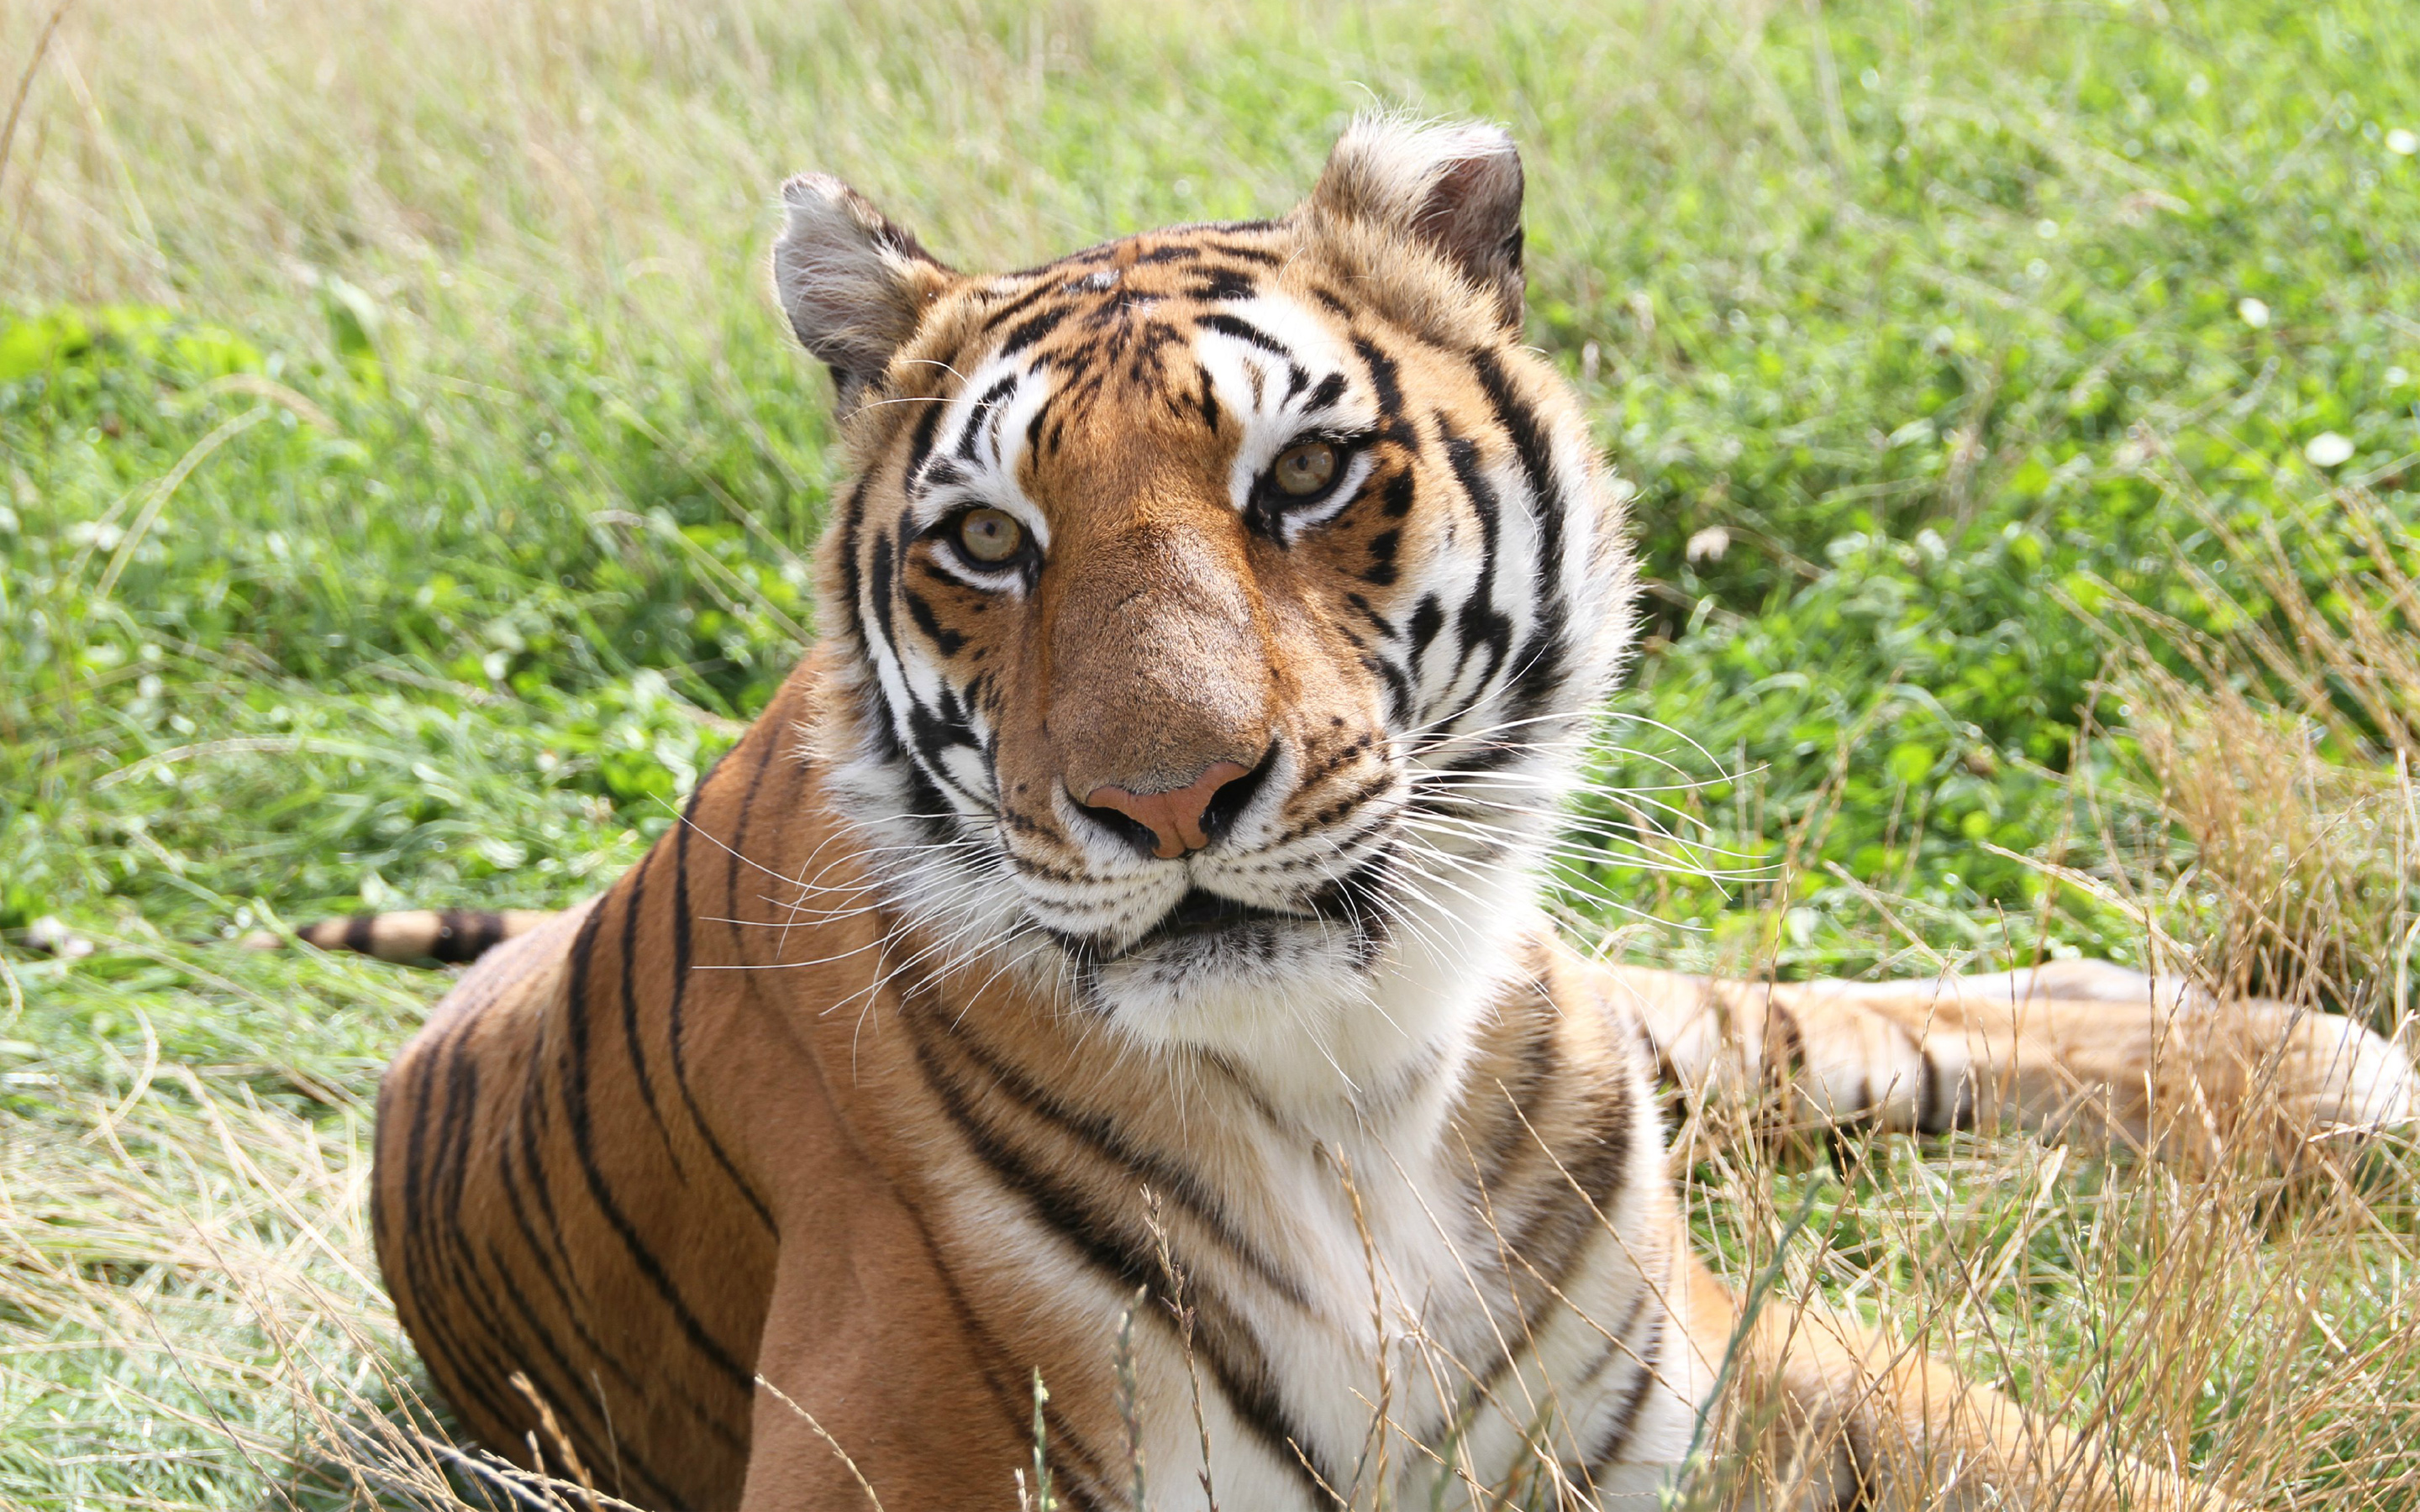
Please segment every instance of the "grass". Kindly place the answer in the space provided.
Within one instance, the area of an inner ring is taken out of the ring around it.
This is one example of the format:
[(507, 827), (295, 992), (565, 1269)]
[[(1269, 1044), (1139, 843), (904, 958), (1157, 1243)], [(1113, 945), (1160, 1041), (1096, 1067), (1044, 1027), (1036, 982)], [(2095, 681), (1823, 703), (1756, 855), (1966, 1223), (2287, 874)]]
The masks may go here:
[[(1531, 174), (1532, 337), (1573, 376), (1639, 499), (1652, 632), (1601, 761), (1640, 801), (1584, 816), (1607, 857), (1572, 888), (1572, 926), (1638, 958), (1741, 970), (1904, 974), (2068, 953), (2152, 958), (2400, 1024), (2414, 958), (2413, 523), (2420, 511), (2420, 19), (2394, 0), (2035, 6), (1209, 3), (1167, 15), (1109, 6), (378, 3), (85, 0), (34, 57), (51, 6), (0, 8), (0, 86), (27, 93), (0, 165), (0, 1501), (37, 1507), (322, 1505), (442, 1497), (411, 1365), (370, 1275), (360, 1196), (374, 1079), (443, 979), (332, 957), (243, 955), (214, 942), (261, 923), (368, 905), (564, 903), (628, 864), (813, 633), (804, 551), (840, 473), (821, 381), (789, 348), (760, 285), (771, 186), (803, 165), (841, 171), (954, 260), (1014, 266), (1148, 224), (1277, 210), (1301, 193), (1342, 119), (1371, 98), (1511, 123)], [(1706, 1110), (1683, 1128), (1703, 1238), (1746, 1273), (1769, 1259), (1804, 1191), (1815, 1203), (1781, 1271), (2135, 1448), (2188, 1455), (2270, 1506), (2420, 1506), (2413, 1159), (2390, 1149), (2314, 1186), (1998, 1143), (1868, 1147), (1807, 1169)], [(99, 947), (76, 959), (30, 948), (50, 917)]]

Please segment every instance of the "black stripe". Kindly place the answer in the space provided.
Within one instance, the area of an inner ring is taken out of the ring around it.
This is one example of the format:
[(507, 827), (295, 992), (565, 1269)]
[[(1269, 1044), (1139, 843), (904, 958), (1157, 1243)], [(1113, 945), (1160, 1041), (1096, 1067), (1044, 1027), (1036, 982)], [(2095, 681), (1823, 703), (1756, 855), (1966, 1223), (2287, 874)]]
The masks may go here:
[(506, 921), (502, 914), (494, 911), (484, 911), (472, 916), (463, 948), (465, 961), (473, 960), (501, 944), (505, 938)]
[(757, 737), (760, 750), (742, 798), (732, 835), (723, 843), (726, 863), (724, 913), (728, 919), (735, 950), (744, 962), (747, 958), (747, 926), (743, 921), (738, 890), (740, 868), (755, 800), (767, 772), (776, 759), (775, 742), (760, 733)]
[(1541, 532), (1543, 570), (1548, 589), (1559, 588), (1565, 555), (1562, 512), (1564, 501), (1554, 483), (1548, 446), (1538, 416), (1516, 393), (1495, 355), (1482, 348), (1472, 351), (1468, 358), (1488, 396), (1497, 424), (1508, 433), (1532, 498), (1531, 509)]
[(893, 724), (875, 681), (869, 678), (861, 693), (861, 723), (875, 749), (876, 760), (892, 768), (907, 790), (905, 819), (932, 844), (946, 844), (955, 837), (946, 796), (919, 762), (913, 759)]
[(975, 460), (987, 419), (1001, 401), (1016, 390), (1021, 380), (1021, 374), (1012, 374), (1000, 379), (981, 395), (971, 406), (954, 453), (960, 459)]
[[(497, 1152), (496, 1169), (508, 1211), (539, 1276), (547, 1284), (568, 1323), (594, 1355), (632, 1391), (644, 1393), (647, 1386), (639, 1374), (596, 1337), (565, 1273), (558, 1270), (530, 1218), (520, 1178), (515, 1173), (516, 1153), (509, 1145)], [(552, 1349), (552, 1343), (518, 1288), (510, 1285), (511, 1269), (499, 1257), (495, 1263), (532, 1328)], [(524, 1152), (519, 1157), (524, 1162), (535, 1157)]]
[[(1005, 1415), (1013, 1437), (1021, 1438), (1031, 1430), (1030, 1372), (1019, 1375), (1014, 1383), (1001, 1379), (1001, 1369), (1017, 1370), (1010, 1352), (975, 1312), (939, 1256), (939, 1250), (922, 1214), (911, 1211), (908, 1216), (928, 1256), (934, 1259), (933, 1272), (947, 1297), (957, 1321), (976, 1342), (979, 1365), (994, 1400)], [(1084, 1473), (1096, 1484), (1108, 1484), (1103, 1462), (1065, 1423), (1060, 1410), (1046, 1401), (1043, 1408), (1045, 1427), (1053, 1443), (1071, 1445), (1083, 1460)], [(1082, 1494), (1088, 1499), (1094, 1495), (1087, 1488)]]
[[(463, 1360), (468, 1348), (448, 1325), (443, 1313), (431, 1310), (429, 1300), (448, 1297), (448, 1289), (436, 1284), (435, 1273), (442, 1266), (435, 1249), (449, 1238), (427, 1207), (429, 1119), (436, 1079), (430, 1062), (444, 1046), (432, 1046), (419, 1068), (403, 1155), (401, 1234), (388, 1230), (380, 1236), (398, 1259), (404, 1285), (396, 1289), (399, 1317), (408, 1312), (420, 1319), (416, 1328), (405, 1319), (414, 1343), (452, 1399), (474, 1406), (499, 1423), (513, 1421), (512, 1414), (490, 1389), (503, 1376), (469, 1369)], [(450, 1119), (438, 1128), (437, 1137), (443, 1142), (468, 1135)], [(382, 1217), (384, 1203), (373, 1203), (374, 1221)], [(381, 1131), (394, 1125), (381, 1119)], [(381, 1150), (382, 1164), (393, 1157)]]
[[(515, 1176), (512, 1146), (498, 1150), (496, 1166), (513, 1219), (532, 1260), (588, 1357), (606, 1365), (633, 1396), (643, 1400), (661, 1396), (675, 1384), (653, 1372), (644, 1375), (606, 1344), (589, 1324), (585, 1312), (549, 1256), (530, 1220), (519, 1180)], [(587, 1405), (590, 1386), (601, 1393), (603, 1383), (587, 1379), (566, 1358), (522, 1288), (514, 1282), (514, 1269), (491, 1240), (489, 1254), (508, 1299), (524, 1319), (529, 1335), (553, 1359), (567, 1382), (551, 1388), (552, 1398)], [(734, 1429), (728, 1418), (711, 1410), (691, 1392), (675, 1388), (670, 1394), (699, 1425), (738, 1453), (746, 1450), (746, 1437)], [(600, 1407), (598, 1426), (586, 1438), (591, 1457), (615, 1449), (611, 1422)], [(535, 1144), (525, 1145), (521, 1158), (532, 1163), (540, 1158)], [(543, 1172), (532, 1165), (534, 1183), (543, 1187)], [(636, 1460), (643, 1474), (662, 1484), (644, 1464)], [(489, 1324), (500, 1338), (504, 1333), (500, 1324)], [(509, 1375), (508, 1367), (498, 1372), (499, 1381)], [(496, 1303), (484, 1288), (492, 1311)]]
[(1546, 1087), (1559, 1064), (1554, 1037), (1532, 1020), (1529, 1033), (1517, 1041), (1514, 1048), (1518, 1057), (1512, 1077), (1500, 1088), (1506, 1100), (1506, 1113), (1497, 1122), (1489, 1139), (1482, 1165), (1476, 1175), (1480, 1191), (1493, 1190), (1507, 1175), (1522, 1142), (1531, 1138), (1531, 1102), (1540, 1089)]
[[(513, 1280), (514, 1268), (490, 1242), (486, 1268), (471, 1248), (461, 1216), (478, 1096), (475, 1065), (459, 1053), (452, 1055), (448, 1070), (447, 1138), (430, 1160), (437, 1211), (422, 1216), (421, 1226), (442, 1243), (448, 1297), (469, 1309), (481, 1333), (480, 1367), (467, 1381), (492, 1416), (503, 1425), (535, 1426), (528, 1407), (516, 1396), (501, 1396), (501, 1384), (517, 1369), (527, 1371), (547, 1399), (560, 1406), (572, 1432), (593, 1457), (612, 1441), (600, 1411), (580, 1386), (580, 1376)], [(635, 1387), (636, 1380), (596, 1343), (565, 1296), (566, 1313), (591, 1349)], [(487, 1275), (492, 1270), (526, 1327), (512, 1329)], [(671, 1498), (670, 1487), (633, 1455), (632, 1465), (655, 1489)], [(556, 1380), (529, 1356), (530, 1341), (546, 1353)], [(459, 1052), (459, 1037), (446, 1045), (449, 1052)], [(545, 1255), (532, 1250), (544, 1267)]]
[(1565, 513), (1570, 505), (1556, 484), (1548, 442), (1538, 415), (1520, 396), (1493, 352), (1478, 348), (1466, 354), (1489, 398), (1494, 419), (1510, 440), (1528, 493), (1528, 512), (1539, 532), (1540, 557), (1536, 591), (1540, 618), (1517, 657), (1517, 671), (1509, 681), (1501, 717), (1510, 720), (1528, 719), (1544, 711), (1562, 689), (1569, 647), (1569, 607), (1561, 593), (1565, 555)]
[(995, 355), (1000, 358), (1009, 358), (1046, 338), (1073, 313), (1074, 305), (1062, 304), (1039, 312), (1020, 323), (1009, 332)]
[(1630, 1445), (1647, 1394), (1660, 1373), (1655, 1367), (1664, 1339), (1664, 1328), (1668, 1313), (1659, 1310), (1652, 1319), (1645, 1345), (1636, 1351), (1638, 1370), (1610, 1426), (1611, 1431), (1588, 1460), (1588, 1473), (1590, 1480), (1615, 1465)]
[(1400, 368), (1394, 360), (1367, 336), (1355, 338), (1355, 351), (1364, 363), (1374, 393), (1381, 422), (1380, 436), (1398, 444), (1417, 451), (1419, 442), (1417, 429), (1406, 417)]
[[(861, 595), (861, 570), (857, 552), (857, 539), (861, 530), (870, 478), (861, 475), (850, 489), (843, 508), (838, 529), (838, 555), (842, 577), (840, 604), (852, 638), (862, 643)], [(938, 414), (940, 405), (927, 406), (928, 413)]]
[[(675, 845), (673, 975), (667, 1011), (667, 1028), (674, 1082), (693, 1126), (710, 1154), (770, 1235), (778, 1235), (777, 1226), (767, 1204), (744, 1177), (706, 1118), (689, 1080), (685, 1054), (686, 1005), (692, 961), (694, 919), (689, 887), (689, 844), (697, 810), (715, 775), (711, 771), (692, 795), (682, 814)], [(760, 761), (748, 787), (751, 799), (766, 764)], [(737, 919), (736, 907), (728, 913)]]
[(1249, 299), (1258, 296), (1261, 286), (1256, 277), (1239, 269), (1228, 268), (1213, 268), (1204, 271), (1197, 281), (1183, 290), (1185, 297), (1206, 302), (1221, 302)]
[(893, 632), (892, 597), (895, 587), (894, 566), (896, 562), (892, 533), (886, 531), (876, 533), (873, 546), (872, 581), (869, 585), (876, 627), (884, 650), (896, 654), (896, 640)]
[(904, 480), (912, 480), (931, 453), (939, 423), (947, 406), (939, 395), (922, 396), (922, 412), (911, 434), (911, 443), (902, 476)]
[(1440, 600), (1433, 594), (1423, 595), (1416, 607), (1410, 621), (1409, 650), (1416, 662), (1422, 656), (1446, 622)]
[(1042, 399), (1035, 407), (1026, 428), (1026, 444), (1029, 456), (1038, 460), (1044, 450), (1043, 440), (1046, 424), (1054, 418), (1054, 410), (1060, 394), (1055, 388), (1045, 393)]
[[(1201, 242), (1203, 250), (1217, 255), (1270, 267), (1281, 266), (1284, 260), (1280, 255), (1267, 249), (1233, 241)], [(1259, 231), (1272, 229), (1275, 223), (1261, 221), (1219, 224), (1215, 229), (1233, 231)]]
[[(570, 1121), (571, 1144), (591, 1197), (622, 1245), (633, 1266), (670, 1310), (684, 1338), (735, 1387), (752, 1394), (752, 1370), (704, 1326), (661, 1262), (623, 1211), (597, 1157), (590, 1090), (590, 1050), (587, 1002), (588, 952), (575, 950), (567, 995), (565, 1106)], [(603, 912), (600, 904), (585, 922), (582, 934), (593, 937)]]
[(1203, 316), (1198, 324), (1202, 328), (1238, 339), (1275, 355), (1291, 359), (1291, 349), (1251, 323), (1237, 316), (1221, 312)]
[(1308, 1307), (1311, 1301), (1299, 1279), (1285, 1272), (1235, 1225), (1214, 1187), (1197, 1170), (1169, 1158), (1164, 1152), (1137, 1145), (1120, 1134), (1112, 1119), (1065, 1103), (982, 1042), (963, 1021), (951, 1014), (933, 1015), (929, 1026), (944, 1037), (982, 1071), (1007, 1098), (1092, 1149), (1095, 1157), (1121, 1170), (1138, 1173), (1157, 1191), (1171, 1197), (1267, 1285), (1291, 1303)]
[[(561, 1382), (545, 1382), (523, 1353), (511, 1362), (496, 1361), (491, 1366), (494, 1380), (507, 1381), (516, 1369), (531, 1374), (544, 1399), (556, 1406), (571, 1429), (582, 1459), (590, 1464), (608, 1463), (620, 1477), (634, 1474), (650, 1488), (649, 1502), (677, 1509), (688, 1504), (628, 1442), (614, 1432), (600, 1387), (593, 1379), (585, 1382), (537, 1319), (523, 1292), (510, 1283), (511, 1270), (507, 1257), (490, 1243), (489, 1266), (504, 1278), (507, 1296), (520, 1311), (532, 1335), (565, 1380)], [(706, 1413), (691, 1394), (681, 1392), (678, 1397), (706, 1428), (737, 1454), (746, 1454), (747, 1441)], [(575, 1319), (576, 1329), (592, 1350), (628, 1379), (628, 1368), (597, 1350), (592, 1335)], [(514, 1412), (504, 1420), (535, 1427), (525, 1404), (516, 1401)], [(631, 1381), (631, 1391), (643, 1401), (665, 1383), (659, 1381), (645, 1386)]]
[(376, 955), (374, 938), (379, 915), (363, 913), (350, 916), (343, 922), (342, 948), (353, 952), (372, 956)]
[(1456, 664), (1456, 680), (1475, 649), (1484, 647), (1490, 656), (1486, 671), (1476, 683), (1469, 706), (1476, 707), (1510, 657), (1512, 628), (1510, 619), (1495, 608), (1493, 600), (1500, 549), (1500, 507), (1493, 488), (1479, 472), (1477, 444), (1453, 434), (1441, 416), (1439, 422), (1450, 467), (1481, 524), (1481, 558), (1477, 581), (1453, 616), (1460, 645)]
[(1380, 635), (1391, 640), (1397, 636), (1396, 627), (1390, 620), (1379, 611), (1359, 592), (1348, 592), (1345, 596), (1347, 604), (1371, 624)]
[(1372, 563), (1362, 574), (1365, 580), (1381, 587), (1392, 585), (1397, 579), (1396, 559), (1401, 538), (1401, 530), (1389, 529), (1372, 536), (1367, 546)]
[(900, 593), (917, 627), (931, 640), (938, 655), (944, 658), (955, 657), (966, 645), (966, 636), (940, 624), (929, 602), (911, 587), (902, 583)]
[[(563, 1234), (560, 1218), (544, 1165), (540, 1139), (546, 1129), (546, 1092), (541, 1068), (534, 1066), (525, 1080), (520, 1113), (516, 1122), (520, 1135), (520, 1151), (551, 1245), (551, 1259), (547, 1259), (547, 1250), (536, 1249), (544, 1263), (560, 1262), (560, 1273), (575, 1291), (584, 1292)], [(586, 927), (575, 938), (575, 949), (594, 938)], [(594, 925), (597, 913), (593, 910), (583, 925)], [(508, 1164), (499, 1168), (509, 1173)]]
[[(1126, 1292), (1146, 1288), (1156, 1302), (1171, 1304), (1153, 1248), (1087, 1205), (1081, 1196), (1032, 1165), (977, 1114), (966, 1091), (944, 1068), (923, 1033), (910, 1033), (925, 1080), (972, 1153), (1013, 1193), (1024, 1199), (1041, 1224), (1061, 1235), (1079, 1255)], [(1271, 1456), (1289, 1468), (1313, 1502), (1326, 1500), (1319, 1480), (1336, 1477), (1303, 1465), (1313, 1449), (1288, 1421), (1250, 1331), (1197, 1284), (1191, 1290), (1198, 1324), (1194, 1344), (1231, 1407)], [(1247, 1356), (1239, 1362), (1230, 1350)]]
[(642, 1038), (637, 986), (638, 968), (635, 950), (638, 924), (644, 905), (647, 878), (659, 852), (653, 847), (629, 873), (624, 886), (622, 925), (619, 934), (618, 998), (623, 1037), (639, 1096), (657, 1132), (676, 1178), (685, 1184), (687, 1178), (657, 1100)]

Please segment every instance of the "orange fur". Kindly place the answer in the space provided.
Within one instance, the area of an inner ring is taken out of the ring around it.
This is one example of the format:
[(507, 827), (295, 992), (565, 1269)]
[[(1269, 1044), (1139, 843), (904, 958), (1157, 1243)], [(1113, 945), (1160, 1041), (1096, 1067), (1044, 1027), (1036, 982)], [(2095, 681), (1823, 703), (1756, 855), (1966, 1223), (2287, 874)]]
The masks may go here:
[[(2093, 1118), (2150, 1141), (2183, 1088), (2226, 1081), (2197, 1050), (2144, 1081), (2175, 1007), (2057, 995), (2062, 980), (1957, 988), (1760, 989), (1588, 964), (1555, 944), (1516, 884), (1537, 854), (1520, 835), (1454, 852), (1453, 803), (1530, 772), (1550, 804), (1556, 747), (1461, 709), (1410, 729), (1406, 702), (1468, 682), (1571, 739), (1620, 660), (1631, 567), (1572, 397), (1517, 338), (1519, 165), (1499, 133), (1357, 127), (1306, 207), (1280, 223), (1148, 233), (998, 280), (956, 275), (830, 179), (794, 180), (776, 283), (802, 339), (837, 369), (859, 471), (823, 547), (827, 635), (643, 862), (600, 898), (512, 940), (473, 967), (395, 1064), (381, 1090), (374, 1212), (380, 1262), (406, 1327), (471, 1433), (504, 1455), (527, 1455), (545, 1406), (599, 1489), (651, 1507), (840, 1508), (1004, 1507), (1039, 1463), (1070, 1506), (1125, 1505), (1140, 1431), (1154, 1506), (1366, 1504), (1417, 1483), (1556, 1464), (1565, 1503), (1652, 1494), (1740, 1336), (1751, 1400), (1723, 1432), (1773, 1434), (1803, 1472), (1793, 1505), (1979, 1504), (1987, 1488), (2036, 1504), (2188, 1506), (2196, 1492), (2030, 1422), (2008, 1400), (1836, 1319), (1767, 1305), (1742, 1334), (1738, 1304), (1691, 1256), (1663, 1165), (1652, 1082), (1797, 1084), (1840, 1119), (1894, 1128)], [(1337, 447), (1361, 491), (1310, 524), (1247, 486), (1283, 403), (1317, 403), (1320, 362), (1358, 375)], [(2379, 1116), (2409, 1071), (2372, 1053), (2367, 1082), (2339, 1074), (2350, 1035), (2273, 1025), (2302, 1047), (2286, 1070), (2305, 1117)], [(1419, 874), (1468, 905), (1341, 876), (1353, 834), (1390, 823), (1463, 869)], [(1026, 522), (1022, 577), (952, 553), (950, 488)], [(1232, 939), (1301, 964), (1220, 997), (1231, 961)], [(1236, 896), (1258, 868), (1311, 878), (1269, 904)], [(1022, 354), (987, 413), (979, 387), (1011, 344)], [(1513, 577), (1497, 598), (1452, 564), (1485, 562)], [(1366, 968), (1370, 1001), (1315, 991)]]

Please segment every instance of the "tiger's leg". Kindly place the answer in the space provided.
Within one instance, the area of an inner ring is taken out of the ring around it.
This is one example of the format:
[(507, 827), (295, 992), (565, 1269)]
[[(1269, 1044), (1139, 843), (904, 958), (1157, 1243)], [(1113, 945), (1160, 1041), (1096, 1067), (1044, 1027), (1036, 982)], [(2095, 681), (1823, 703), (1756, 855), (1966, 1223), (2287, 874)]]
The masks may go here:
[(2029, 1414), (1999, 1392), (1967, 1380), (1952, 1365), (1896, 1345), (1879, 1333), (1823, 1310), (1768, 1297), (1741, 1329), (1742, 1304), (1710, 1271), (1692, 1260), (1691, 1342), (1715, 1361), (1734, 1346), (1713, 1460), (1701, 1473), (1721, 1506), (1812, 1512), (1846, 1507), (1931, 1512), (2018, 1507), (2076, 1512), (2208, 1512), (2229, 1504), (2218, 1492), (2179, 1479)]
[(2259, 999), (2223, 1004), (2103, 963), (2071, 962), (1990, 976), (1883, 983), (1754, 984), (1578, 962), (1572, 968), (1607, 1011), (1631, 1023), (1668, 1079), (1697, 1094), (1781, 1090), (1835, 1128), (1932, 1133), (2018, 1127), (2182, 1155), (2207, 1156), (2254, 1137), (2287, 1160), (2316, 1139), (2409, 1125), (2420, 1112), (2420, 1081), (2404, 1051), (2351, 1020)]

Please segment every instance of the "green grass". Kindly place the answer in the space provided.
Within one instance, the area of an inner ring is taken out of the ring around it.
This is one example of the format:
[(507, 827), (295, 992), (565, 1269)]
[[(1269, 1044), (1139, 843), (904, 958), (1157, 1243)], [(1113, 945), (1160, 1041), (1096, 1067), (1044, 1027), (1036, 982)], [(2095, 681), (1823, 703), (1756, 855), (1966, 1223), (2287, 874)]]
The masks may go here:
[[(444, 980), (357, 961), (240, 954), (211, 940), (362, 905), (560, 904), (628, 864), (795, 657), (814, 619), (804, 554), (840, 476), (823, 380), (790, 347), (761, 285), (772, 186), (797, 167), (839, 171), (955, 262), (1010, 267), (1153, 223), (1281, 210), (1350, 113), (1373, 99), (1510, 123), (1530, 171), (1531, 338), (1573, 376), (1637, 499), (1651, 635), (1602, 760), (1607, 778), (1673, 803), (1682, 856), (1752, 882), (1605, 862), (1574, 891), (1574, 924), (1642, 959), (1855, 974), (2144, 950), (2138, 893), (2184, 933), (2219, 911), (2128, 732), (2140, 681), (2108, 683), (2118, 605), (2174, 615), (2149, 655), (2273, 621), (2275, 588), (2212, 525), (2278, 527), (2294, 578), (2341, 615), (2382, 579), (2343, 501), (2376, 508), (2403, 570), (2420, 567), (2420, 14), (2397, 2), (2061, 5), (1212, 5), (1149, 16), (1081, 5), (486, 7), (94, 0), (60, 26), (0, 171), (0, 1501), (36, 1505), (248, 1505), (352, 1495), (336, 1443), (389, 1421), (413, 1378), (365, 1267), (362, 1134), (378, 1069)], [(1970, 1151), (1854, 1169), (1824, 1208), (1884, 1215), (1807, 1251), (1807, 1283), (1916, 1325), (1948, 1316), (1983, 1372), (2165, 1404), (2140, 1416), (2304, 1506), (2414, 1506), (2409, 1381), (2344, 1385), (2361, 1346), (2412, 1327), (2410, 1189), (2383, 1182), (2228, 1257), (2201, 1301), (2235, 1331), (2147, 1384), (2111, 1375), (2106, 1335), (2152, 1316), (2180, 1211), (2232, 1224), (2247, 1202), (2096, 1161), (2053, 1199)], [(1707, 1233), (1751, 1256), (1787, 1177), (1714, 1163)], [(1984, 1248), (1991, 1223), (2033, 1225), (1996, 1291), (1958, 1304), (1944, 1236)], [(2382, 1016), (2413, 942), (2399, 934), (2375, 980), (2333, 984), (2334, 999)], [(0, 85), (26, 68), (48, 7), (0, 11)], [(76, 961), (32, 952), (23, 931), (55, 915), (101, 947)], [(2358, 765), (2395, 735), (2357, 717), (2320, 744)], [(1637, 810), (1605, 811), (1591, 828), (1666, 848)], [(1913, 1218), (1936, 1187), (1972, 1224)], [(2420, 895), (2398, 861), (2387, 918)], [(2280, 1304), (2277, 1274), (2333, 1303)]]

